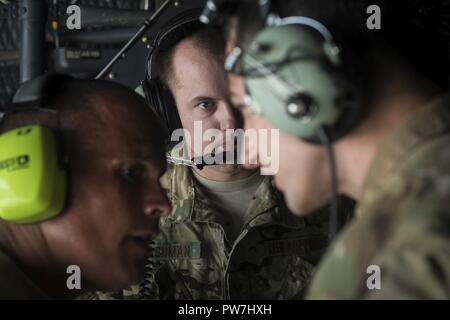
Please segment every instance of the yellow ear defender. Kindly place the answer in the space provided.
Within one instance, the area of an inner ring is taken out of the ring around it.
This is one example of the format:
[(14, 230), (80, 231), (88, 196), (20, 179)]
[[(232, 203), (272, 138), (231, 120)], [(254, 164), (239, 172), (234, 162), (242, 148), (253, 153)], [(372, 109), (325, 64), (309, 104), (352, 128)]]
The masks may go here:
[[(63, 209), (65, 202), (67, 190), (67, 174), (62, 167), (58, 131), (39, 125), (28, 125), (5, 132), (0, 135), (0, 218), (14, 223), (34, 223), (49, 219), (59, 214)], [(0, 116), (0, 120), (10, 112), (15, 113), (25, 110), (42, 110), (40, 104), (45, 96), (47, 88), (55, 79), (67, 76), (55, 75), (44, 75), (23, 84), (17, 92), (14, 98), (14, 106), (12, 110)]]

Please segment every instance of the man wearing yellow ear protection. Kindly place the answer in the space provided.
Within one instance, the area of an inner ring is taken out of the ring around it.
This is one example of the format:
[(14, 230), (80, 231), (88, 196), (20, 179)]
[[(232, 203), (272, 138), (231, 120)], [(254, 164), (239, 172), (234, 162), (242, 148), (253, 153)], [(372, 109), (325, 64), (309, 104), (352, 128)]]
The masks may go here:
[[(121, 85), (100, 81), (72, 80), (52, 84), (57, 87), (41, 107), (47, 110), (25, 111), (7, 116), (0, 124), (0, 148), (6, 136), (12, 132), (21, 135), (39, 127), (58, 134), (61, 145), (61, 158), (67, 174), (67, 192), (62, 210), (51, 217), (45, 216), (41, 219), (13, 221), (14, 211), (0, 217), (0, 299), (22, 299), (71, 298), (91, 290), (118, 290), (140, 281), (144, 275), (144, 263), (150, 252), (146, 243), (159, 233), (158, 225), (160, 216), (169, 214), (171, 207), (158, 181), (165, 169), (164, 149), (158, 121), (143, 99)], [(33, 166), (34, 154), (18, 164), (4, 159), (0, 150), (0, 185), (0, 213), (5, 212), (8, 200), (1, 197), (10, 186), (6, 174), (1, 170), (24, 170)], [(31, 188), (32, 181), (22, 187)]]
[[(229, 83), (233, 102), (244, 113), (246, 128), (267, 129), (280, 128), (280, 169), (275, 178), (276, 185), (283, 192), (291, 210), (299, 215), (315, 210), (337, 193), (348, 195), (358, 201), (356, 217), (338, 236), (322, 260), (309, 288), (309, 299), (450, 299), (450, 99), (447, 92), (450, 66), (446, 41), (433, 26), (446, 20), (439, 15), (442, 8), (413, 8), (398, 2), (389, 7), (385, 6), (390, 1), (335, 1), (336, 7), (329, 1), (310, 1), (272, 1), (271, 10), (278, 10), (272, 20), (280, 23), (269, 27), (248, 18), (264, 1), (250, 1), (237, 11), (228, 38)], [(332, 91), (316, 93), (327, 84), (317, 79), (331, 80), (336, 86), (329, 86), (337, 91), (352, 81), (360, 100), (347, 110), (340, 102), (356, 97), (341, 95), (333, 103), (323, 103), (323, 99), (333, 95)], [(366, 8), (376, 2), (382, 13), (382, 26), (380, 30), (368, 29)], [(342, 59), (337, 68), (330, 63), (330, 31), (341, 40), (331, 54)], [(322, 122), (313, 135), (306, 134), (306, 127)], [(356, 121), (346, 121), (352, 112), (361, 112)], [(340, 112), (340, 117), (327, 122), (332, 112)], [(284, 52), (287, 42), (292, 46)], [(424, 12), (435, 14), (428, 18)]]

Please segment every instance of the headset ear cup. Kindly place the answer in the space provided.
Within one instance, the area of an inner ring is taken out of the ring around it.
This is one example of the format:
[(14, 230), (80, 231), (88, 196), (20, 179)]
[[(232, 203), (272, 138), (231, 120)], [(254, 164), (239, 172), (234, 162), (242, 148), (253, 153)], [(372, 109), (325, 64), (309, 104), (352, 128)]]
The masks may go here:
[(161, 111), (162, 110), (161, 103), (162, 103), (160, 97), (159, 98), (158, 85), (156, 84), (157, 80), (158, 79), (153, 79), (149, 80), (143, 81), (142, 85), (144, 93), (146, 99), (149, 104), (150, 108), (154, 110), (162, 121), (164, 121), (164, 125), (166, 125), (165, 119), (163, 119), (163, 115)]
[[(6, 180), (7, 188), (3, 188), (0, 193), (0, 215), (9, 215), (4, 219), (17, 223), (35, 223), (50, 219), (61, 213), (67, 204), (68, 176), (67, 160), (64, 148), (64, 142), (60, 132), (60, 125), (59, 113), (55, 112), (59, 128), (51, 129), (42, 125), (30, 124), (4, 132), (0, 136), (0, 158), (13, 158), (17, 170), (1, 173), (0, 184)], [(48, 101), (57, 93), (66, 90), (65, 86), (68, 81), (75, 81), (72, 77), (63, 74), (53, 73), (48, 73), (39, 76), (22, 84), (15, 94), (10, 111), (14, 113), (32, 110), (36, 112), (44, 112), (43, 109), (57, 111), (56, 105), (47, 105)], [(6, 208), (2, 200), (6, 200)]]
[[(337, 66), (324, 51), (324, 42), (301, 23), (290, 23), (285, 25), (265, 28), (259, 32), (242, 57), (244, 69), (246, 90), (252, 97), (253, 103), (264, 117), (268, 119), (277, 127), (290, 134), (312, 143), (320, 143), (317, 134), (318, 130), (325, 127), (329, 129), (332, 141), (338, 139), (344, 135), (356, 125), (361, 109), (358, 86), (343, 71), (340, 62)], [(283, 61), (289, 61), (273, 71), (266, 67)], [(302, 56), (308, 55), (315, 58), (305, 60)], [(268, 49), (262, 50), (263, 44)]]
[(151, 108), (155, 111), (162, 122), (166, 140), (169, 144), (172, 132), (177, 129), (182, 128), (181, 121), (179, 117), (175, 102), (170, 92), (162, 83), (159, 78), (143, 81), (143, 87), (145, 96)]
[(169, 131), (172, 133), (174, 130), (182, 128), (181, 120), (179, 116), (178, 111), (175, 100), (172, 94), (168, 88), (163, 84), (159, 81), (158, 83), (161, 100), (164, 107), (162, 111), (163, 111), (167, 120)]

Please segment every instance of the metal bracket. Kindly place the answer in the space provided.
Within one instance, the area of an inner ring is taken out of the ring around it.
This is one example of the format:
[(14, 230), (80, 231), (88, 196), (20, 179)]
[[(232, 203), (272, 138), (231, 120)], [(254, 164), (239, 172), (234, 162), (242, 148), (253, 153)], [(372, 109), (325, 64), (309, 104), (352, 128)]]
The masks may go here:
[(22, 7), (18, 4), (17, 3), (13, 3), (2, 0), (0, 0), (0, 19), (17, 19), (22, 17), (26, 12), (26, 8)]

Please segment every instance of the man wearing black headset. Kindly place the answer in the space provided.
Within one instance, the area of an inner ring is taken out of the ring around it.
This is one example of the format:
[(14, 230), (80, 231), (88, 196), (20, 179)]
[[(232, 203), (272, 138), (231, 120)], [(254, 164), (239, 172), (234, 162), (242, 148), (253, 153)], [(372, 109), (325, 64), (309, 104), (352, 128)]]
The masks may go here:
[[(46, 77), (40, 77), (25, 84), (20, 95), (16, 95), (21, 102), (41, 96), (39, 110), (35, 101), (24, 111), (6, 115), (0, 122), (0, 142), (5, 141), (6, 135), (18, 128), (28, 128), (27, 135), (40, 128), (45, 128), (60, 138), (61, 147), (58, 151), (63, 168), (67, 174), (67, 185), (60, 185), (56, 188), (67, 190), (61, 210), (50, 217), (43, 212), (45, 218), (31, 221), (11, 220), (11, 216), (24, 213), (23, 207), (11, 209), (11, 200), (5, 197), (9, 187), (8, 175), (36, 169), (39, 160), (35, 152), (29, 155), (28, 167), (6, 167), (5, 150), (0, 150), (0, 186), (0, 299), (69, 299), (93, 290), (119, 290), (139, 281), (144, 277), (144, 263), (151, 252), (145, 243), (159, 233), (158, 223), (161, 216), (168, 215), (171, 209), (169, 202), (158, 182), (166, 167), (160, 126), (154, 113), (149, 110), (142, 98), (125, 87), (109, 82), (97, 80), (78, 80), (55, 77), (48, 80), (46, 92), (41, 94), (25, 90)], [(43, 171), (39, 174), (32, 175), (20, 190), (12, 190), (11, 194), (28, 191), (41, 175), (51, 178), (49, 171)], [(48, 178), (42, 182), (40, 194), (51, 188)], [(51, 162), (51, 149), (44, 149), (46, 162)], [(53, 190), (54, 195), (49, 206), (54, 207), (57, 190)], [(23, 132), (16, 140), (15, 148), (24, 137)], [(31, 148), (37, 148), (36, 140)], [(24, 203), (28, 199), (18, 199)]]
[[(315, 263), (328, 244), (326, 214), (319, 213), (305, 219), (291, 215), (276, 191), (272, 186), (270, 177), (260, 176), (258, 171), (244, 170), (241, 165), (233, 164), (207, 166), (201, 170), (178, 164), (170, 166), (162, 180), (167, 189), (174, 209), (171, 215), (162, 222), (160, 236), (151, 243), (154, 253), (147, 266), (146, 281), (117, 295), (109, 293), (99, 294), (100, 298), (116, 297), (130, 299), (286, 299), (301, 298)], [(144, 92), (152, 106), (158, 110), (164, 122), (179, 116), (179, 125), (194, 135), (194, 121), (200, 121), (204, 130), (211, 128), (222, 130), (234, 129), (239, 126), (235, 113), (228, 100), (226, 75), (222, 68), (224, 47), (223, 38), (218, 30), (206, 28), (199, 21), (197, 16), (185, 23), (170, 24), (160, 32), (170, 38), (159, 42), (159, 52), (150, 57), (151, 71), (149, 83), (144, 83)], [(161, 105), (162, 94), (171, 94), (176, 102), (166, 101)], [(155, 67), (158, 66), (159, 83), (155, 83)], [(176, 128), (176, 124), (167, 126), (169, 132)], [(234, 149), (234, 142), (225, 146)], [(178, 150), (172, 150), (172, 155)]]
[[(440, 22), (439, 9), (412, 7), (412, 3), (373, 1), (333, 1), (310, 1), (271, 1), (247, 1), (237, 9), (234, 4), (208, 6), (203, 21), (212, 22), (211, 11), (234, 12), (229, 24), (226, 69), (230, 71), (229, 80), (233, 104), (242, 110), (247, 127), (263, 129), (280, 128), (280, 169), (275, 178), (276, 185), (283, 192), (291, 210), (299, 215), (313, 211), (338, 193), (348, 195), (359, 202), (354, 221), (338, 237), (321, 262), (309, 288), (309, 299), (450, 299), (450, 128), (449, 97), (443, 94), (448, 88), (449, 63), (444, 41), (435, 27)], [(368, 29), (368, 6), (376, 3), (381, 11), (381, 30)], [(248, 15), (259, 11), (262, 18), (249, 20)], [(278, 116), (270, 117), (271, 112), (277, 112)]]

